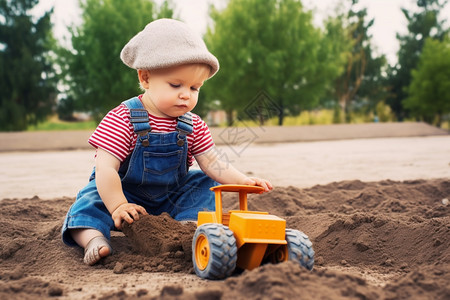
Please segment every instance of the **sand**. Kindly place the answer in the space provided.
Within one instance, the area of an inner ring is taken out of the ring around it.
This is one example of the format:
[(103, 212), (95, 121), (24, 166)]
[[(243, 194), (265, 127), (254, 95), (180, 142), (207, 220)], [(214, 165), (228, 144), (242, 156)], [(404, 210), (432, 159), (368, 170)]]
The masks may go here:
[[(286, 219), (288, 227), (305, 232), (310, 238), (316, 253), (316, 263), (313, 271), (308, 271), (293, 263), (288, 262), (277, 265), (265, 265), (252, 271), (246, 271), (222, 281), (201, 280), (193, 273), (189, 243), (195, 227), (180, 224), (164, 215), (143, 218), (124, 230), (128, 234), (114, 233), (112, 243), (115, 253), (94, 267), (83, 265), (81, 249), (65, 247), (60, 240), (59, 231), (64, 214), (74, 198), (40, 199), (3, 199), (0, 204), (0, 299), (44, 299), (57, 296), (61, 299), (177, 299), (225, 299), (231, 297), (238, 299), (287, 299), (299, 297), (305, 299), (450, 299), (450, 208), (447, 200), (450, 195), (450, 179), (429, 180), (364, 182), (356, 180), (339, 182), (302, 189), (294, 187), (277, 187), (272, 193), (250, 197), (250, 209), (269, 211)], [(223, 204), (227, 209), (234, 208), (238, 201), (227, 196)]]
[[(233, 149), (222, 146), (243, 172), (270, 178), (276, 187), (271, 193), (249, 197), (250, 209), (266, 211), (286, 219), (288, 227), (303, 231), (311, 238), (316, 255), (315, 268), (309, 271), (292, 262), (263, 266), (220, 281), (201, 280), (193, 272), (189, 243), (196, 227), (179, 223), (166, 216), (148, 216), (119, 232), (114, 232), (111, 243), (115, 253), (91, 268), (82, 263), (82, 249), (66, 247), (60, 240), (60, 229), (65, 213), (73, 202), (76, 190), (85, 184), (93, 162), (92, 151), (5, 152), (0, 154), (0, 194), (0, 258), (0, 299), (225, 299), (230, 297), (243, 299), (450, 299), (450, 140), (449, 136), (391, 138), (252, 145), (237, 155)], [(237, 202), (231, 196), (225, 196), (224, 209), (235, 209)]]

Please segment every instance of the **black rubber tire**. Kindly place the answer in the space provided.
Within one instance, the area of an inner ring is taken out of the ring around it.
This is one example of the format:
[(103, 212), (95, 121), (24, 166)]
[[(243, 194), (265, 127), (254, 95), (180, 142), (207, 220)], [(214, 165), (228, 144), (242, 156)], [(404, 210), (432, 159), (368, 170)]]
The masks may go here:
[[(197, 228), (193, 238), (192, 247), (192, 259), (195, 272), (199, 277), (207, 279), (222, 279), (231, 275), (236, 268), (237, 252), (236, 240), (232, 232), (228, 227), (221, 224), (208, 224), (210, 223), (201, 225)], [(209, 246), (209, 258), (206, 266), (202, 271), (198, 266), (196, 259), (196, 244), (199, 237), (206, 238)]]
[(307, 235), (300, 231), (292, 229), (286, 229), (286, 237), (288, 252), (288, 256), (289, 256), (288, 260), (299, 262), (301, 266), (302, 266), (309, 270), (312, 270), (314, 265), (314, 251), (312, 247), (312, 244)]

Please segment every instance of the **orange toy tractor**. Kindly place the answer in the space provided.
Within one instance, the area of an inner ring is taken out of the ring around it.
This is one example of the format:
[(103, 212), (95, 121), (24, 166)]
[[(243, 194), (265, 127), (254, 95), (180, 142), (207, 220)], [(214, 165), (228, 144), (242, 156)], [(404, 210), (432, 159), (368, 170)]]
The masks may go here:
[[(198, 212), (198, 226), (194, 235), (192, 246), (194, 270), (199, 277), (209, 279), (222, 279), (231, 275), (236, 267), (251, 270), (265, 263), (277, 263), (289, 260), (296, 261), (309, 270), (313, 269), (314, 261), (314, 251), (308, 237), (300, 231), (286, 228), (286, 221), (267, 212), (248, 211), (247, 202), (247, 193), (262, 193), (264, 189), (256, 186), (236, 185), (219, 185), (210, 189), (215, 192), (216, 212)], [(232, 210), (228, 212), (223, 212), (222, 205), (222, 192), (239, 192), (239, 198), (240, 210)]]

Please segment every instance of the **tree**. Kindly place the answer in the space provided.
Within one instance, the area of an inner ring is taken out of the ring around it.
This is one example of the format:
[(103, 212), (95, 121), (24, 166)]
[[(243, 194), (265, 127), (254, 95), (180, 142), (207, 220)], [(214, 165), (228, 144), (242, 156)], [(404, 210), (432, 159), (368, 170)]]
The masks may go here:
[(389, 78), (388, 82), (390, 87), (390, 95), (387, 102), (389, 104), (399, 120), (403, 119), (408, 115), (403, 106), (403, 101), (407, 96), (407, 89), (411, 82), (411, 71), (416, 68), (425, 40), (430, 37), (435, 39), (442, 40), (446, 33), (444, 26), (444, 21), (439, 21), (439, 13), (446, 4), (448, 0), (418, 0), (417, 5), (420, 9), (420, 11), (413, 13), (405, 9), (401, 9), (408, 23), (408, 33), (402, 35), (396, 34), (400, 45), (398, 53), (398, 63), (389, 69)]
[(211, 15), (214, 24), (208, 29), (205, 40), (212, 53), (218, 57), (222, 70), (204, 87), (212, 100), (219, 99), (227, 112), (229, 125), (231, 124), (234, 110), (251, 118), (256, 116), (262, 125), (265, 119), (262, 115), (270, 110), (279, 117), (279, 125), (282, 125), (285, 113), (312, 107), (317, 103), (339, 71), (339, 62), (331, 45), (324, 43), (324, 33), (313, 26), (311, 13), (305, 11), (300, 1), (296, 0), (230, 0), (226, 8), (222, 10), (212, 8)]
[(36, 20), (28, 12), (37, 4), (39, 0), (0, 0), (0, 91), (0, 130), (13, 131), (26, 129), (29, 124), (34, 124), (45, 119), (51, 113), (56, 95), (56, 81), (50, 53), (54, 45), (54, 41), (51, 30), (50, 18), (52, 11), (47, 12)]
[(417, 69), (412, 71), (412, 80), (408, 90), (408, 97), (403, 101), (403, 105), (410, 110), (412, 115), (429, 123), (433, 123), (439, 126), (441, 126), (442, 116), (450, 113), (450, 35), (442, 42), (428, 38), (426, 41), (421, 56), (420, 56)]
[(142, 0), (129, 1), (115, 0), (86, 0), (80, 3), (82, 10), (82, 23), (79, 27), (71, 29), (72, 35), (72, 49), (63, 49), (61, 53), (64, 81), (67, 86), (67, 101), (73, 101), (76, 108), (85, 111), (89, 111), (98, 120), (114, 106), (139, 92), (138, 80), (136, 72), (123, 64), (120, 58), (120, 53), (124, 45), (137, 33), (153, 20), (159, 18), (172, 16), (173, 11), (167, 1), (163, 2), (159, 11), (152, 1)]
[[(350, 117), (349, 110), (352, 104), (357, 104), (361, 106), (379, 101), (383, 94), (382, 79), (381, 73), (382, 67), (386, 64), (386, 60), (384, 56), (374, 57), (371, 42), (371, 37), (368, 33), (369, 29), (374, 23), (374, 19), (367, 20), (367, 9), (363, 8), (358, 11), (355, 7), (359, 0), (352, 0), (351, 6), (347, 14), (343, 16), (338, 16), (338, 19), (343, 19), (342, 24), (345, 35), (342, 40), (350, 47), (343, 52), (346, 62), (345, 70), (341, 76), (336, 79), (334, 93), (338, 101), (341, 111), (343, 112), (345, 121), (350, 122)], [(376, 105), (368, 105), (373, 107)]]

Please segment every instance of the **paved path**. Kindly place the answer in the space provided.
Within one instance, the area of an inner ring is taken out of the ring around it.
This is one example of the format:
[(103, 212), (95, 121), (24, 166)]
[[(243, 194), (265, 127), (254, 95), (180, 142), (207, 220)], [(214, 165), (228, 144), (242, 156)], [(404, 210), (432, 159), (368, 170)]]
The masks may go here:
[[(243, 145), (222, 145), (217, 147), (224, 153), (223, 157), (242, 171), (270, 179), (275, 186), (290, 186), (305, 187), (337, 181), (358, 179), (364, 181), (421, 179), (440, 178), (450, 178), (450, 135), (441, 136), (392, 138), (354, 139), (350, 140), (286, 143), (280, 143)], [(79, 189), (86, 184), (94, 162), (92, 150), (78, 150), (76, 151), (14, 152), (0, 152), (0, 198), (21, 198), (37, 196), (45, 199), (64, 196), (74, 197)]]
[[(322, 141), (369, 138), (402, 137), (431, 136), (448, 135), (447, 131), (423, 123), (409, 122), (403, 123), (378, 123), (356, 124), (317, 125), (307, 126), (261, 127), (246, 127), (244, 123), (239, 123), (240, 127), (211, 128), (212, 135), (214, 140), (217, 145), (237, 145), (238, 148), (244, 148), (250, 144), (296, 142)], [(92, 132), (91, 130), (85, 131), (50, 131), (36, 132), (0, 133), (0, 152), (11, 151), (37, 151), (60, 150), (92, 149), (87, 141)]]

